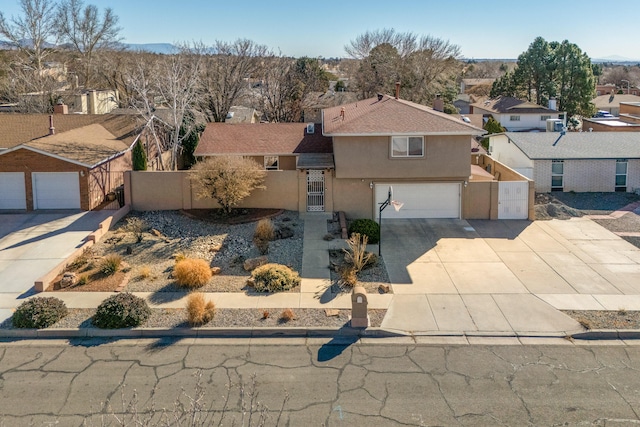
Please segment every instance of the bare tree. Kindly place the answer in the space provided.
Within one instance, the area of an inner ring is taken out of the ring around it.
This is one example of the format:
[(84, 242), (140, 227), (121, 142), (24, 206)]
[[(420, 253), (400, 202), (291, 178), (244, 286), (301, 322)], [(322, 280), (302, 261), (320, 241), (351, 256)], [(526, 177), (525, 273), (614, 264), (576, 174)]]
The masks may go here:
[[(193, 129), (194, 124), (190, 113), (197, 103), (202, 60), (201, 47), (184, 45), (179, 53), (163, 56), (140, 58), (135, 70), (127, 79), (129, 88), (135, 95), (132, 99), (132, 106), (146, 118), (159, 149), (163, 148), (171, 151), (170, 169), (176, 169), (178, 157), (181, 152), (183, 140), (188, 137)], [(165, 125), (169, 136), (165, 144), (161, 144), (154, 121), (160, 121)], [(160, 117), (160, 109), (164, 110), (165, 114)]]
[(46, 68), (45, 59), (54, 52), (54, 47), (58, 40), (55, 28), (55, 12), (56, 4), (45, 0), (19, 0), (23, 15), (8, 20), (0, 11), (0, 35), (8, 41), (15, 50), (7, 55), (11, 58), (10, 65), (6, 67), (7, 79), (3, 88), (10, 99), (18, 103), (21, 111), (30, 112), (49, 112), (55, 101), (54, 91), (59, 85), (58, 77), (64, 78), (64, 66)]
[(264, 66), (260, 84), (256, 87), (257, 95), (255, 98), (255, 108), (261, 111), (269, 122), (293, 122), (300, 112), (296, 110), (294, 103), (296, 89), (290, 71), (293, 64), (293, 59), (280, 56), (273, 56), (264, 59)]
[(246, 39), (240, 39), (230, 43), (219, 41), (207, 49), (203, 69), (201, 91), (202, 96), (200, 109), (206, 116), (208, 121), (223, 122), (231, 108), (249, 88), (251, 78), (255, 76), (262, 65), (263, 58), (269, 54), (267, 47)]
[(119, 34), (121, 29), (118, 25), (118, 17), (111, 8), (106, 8), (101, 15), (95, 5), (84, 5), (82, 0), (63, 0), (58, 10), (57, 17), (59, 35), (63, 41), (70, 44), (73, 51), (80, 55), (83, 65), (81, 78), (85, 87), (91, 87), (93, 57), (95, 51), (109, 47), (114, 47), (119, 40)]

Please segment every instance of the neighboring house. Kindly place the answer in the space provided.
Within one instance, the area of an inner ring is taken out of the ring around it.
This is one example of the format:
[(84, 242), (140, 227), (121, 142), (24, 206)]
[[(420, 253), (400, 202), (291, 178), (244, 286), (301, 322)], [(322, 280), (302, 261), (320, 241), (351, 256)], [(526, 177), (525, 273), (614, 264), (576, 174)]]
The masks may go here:
[(489, 150), (491, 157), (535, 181), (535, 187), (537, 192), (562, 191), (589, 192), (611, 192), (615, 191), (632, 192), (640, 189), (640, 133), (596, 132), (571, 132), (564, 134), (555, 132), (537, 133), (508, 133), (490, 135)]
[(253, 108), (240, 106), (232, 106), (226, 116), (225, 123), (229, 123), (236, 124), (243, 123), (247, 124), (260, 122), (260, 115), (257, 110)]
[(640, 102), (620, 102), (619, 107), (619, 117), (607, 118), (583, 118), (582, 131), (593, 131), (632, 132), (640, 132)]
[(456, 108), (460, 114), (470, 114), (470, 106), (472, 102), (470, 95), (464, 94), (458, 94), (456, 98), (453, 102), (453, 104)]
[[(533, 218), (533, 185), (531, 181), (473, 149), (474, 137), (486, 133), (482, 129), (464, 121), (460, 116), (448, 115), (426, 106), (384, 95), (322, 110), (322, 124), (282, 123), (244, 124), (209, 123), (194, 154), (199, 158), (226, 155), (251, 157), (266, 169), (265, 189), (255, 190), (239, 207), (279, 208), (304, 212), (345, 212), (349, 218), (378, 218), (380, 206), (387, 200), (389, 189), (393, 190), (393, 200), (403, 204), (399, 211), (390, 206), (383, 213), (383, 218), (474, 218), (481, 219), (512, 218)], [(133, 210), (216, 208), (215, 202), (205, 199), (197, 199), (189, 183), (189, 171), (169, 174), (158, 172), (131, 173), (129, 183)], [(502, 198), (503, 188), (511, 188), (510, 201)]]
[(487, 118), (490, 116), (496, 120), (508, 131), (529, 131), (546, 130), (547, 120), (552, 119), (564, 119), (564, 113), (555, 110), (555, 100), (550, 101), (551, 108), (543, 107), (532, 102), (522, 100), (510, 97), (499, 97), (497, 98), (471, 104), (471, 109), (470, 114), (482, 114)]
[(619, 116), (620, 112), (620, 104), (624, 102), (625, 103), (635, 103), (640, 102), (640, 96), (635, 95), (619, 94), (612, 94), (608, 95), (604, 95), (598, 96), (591, 100), (591, 101), (595, 106), (597, 110), (602, 111), (606, 111), (615, 116)]
[(353, 92), (336, 92), (332, 90), (325, 92), (310, 92), (303, 100), (302, 106), (303, 108), (303, 121), (309, 123), (320, 123), (322, 119), (322, 110), (324, 109), (357, 101), (357, 94)]
[(596, 87), (596, 96), (615, 94), (617, 93), (617, 88), (615, 84), (609, 83), (607, 84), (597, 84)]
[(494, 78), (468, 78), (461, 80), (460, 89), (460, 94), (468, 94), (472, 92), (479, 87), (483, 87), (483, 90), (488, 93), (496, 79)]
[(141, 135), (141, 127), (135, 116), (97, 115), (83, 115), (5, 114), (0, 117), (0, 210), (66, 209), (92, 210), (105, 200), (105, 196), (123, 183), (123, 172), (131, 169), (131, 148)]

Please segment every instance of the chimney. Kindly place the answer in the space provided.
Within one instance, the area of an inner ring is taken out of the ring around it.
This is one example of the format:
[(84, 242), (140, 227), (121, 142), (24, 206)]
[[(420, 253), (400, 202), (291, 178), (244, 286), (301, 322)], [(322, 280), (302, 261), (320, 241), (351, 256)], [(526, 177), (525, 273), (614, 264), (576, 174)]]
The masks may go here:
[(437, 94), (436, 97), (433, 102), (433, 109), (440, 112), (443, 112), (444, 108), (444, 104), (443, 99), (442, 99), (440, 94)]
[(340, 115), (342, 119), (343, 121), (345, 117), (345, 107), (342, 107), (340, 113)]
[(401, 85), (400, 81), (397, 81), (395, 84), (396, 91), (395, 92), (395, 99), (399, 99), (400, 85)]
[(49, 135), (54, 135), (55, 133), (55, 129), (53, 123), (53, 115), (50, 115), (49, 118), (49, 125), (50, 123), (49, 131)]
[(88, 94), (88, 113), (91, 114), (98, 114), (98, 105), (97, 93), (95, 90), (91, 90)]
[(54, 106), (54, 113), (57, 114), (68, 114), (68, 106), (63, 103), (64, 102), (60, 102)]
[(377, 97), (378, 101), (381, 101), (383, 99), (384, 95), (381, 93), (377, 93)]
[(556, 110), (556, 99), (552, 97), (552, 98), (549, 99), (548, 104), (548, 108), (552, 110)]

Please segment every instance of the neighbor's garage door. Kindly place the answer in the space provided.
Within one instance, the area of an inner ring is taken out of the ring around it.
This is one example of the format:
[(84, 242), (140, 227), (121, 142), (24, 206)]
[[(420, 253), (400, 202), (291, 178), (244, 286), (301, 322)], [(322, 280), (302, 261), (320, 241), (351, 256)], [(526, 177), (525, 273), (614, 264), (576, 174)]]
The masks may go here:
[(459, 183), (436, 183), (392, 184), (375, 184), (376, 218), (380, 206), (388, 197), (389, 186), (393, 187), (393, 200), (404, 204), (397, 213), (393, 206), (387, 207), (383, 213), (383, 218), (460, 218), (460, 206), (461, 200)]
[(77, 172), (54, 172), (56, 173), (33, 172), (32, 176), (34, 199), (34, 209), (80, 209), (80, 199), (79, 178)]
[(0, 174), (0, 209), (14, 210), (26, 210), (25, 176), (23, 172), (4, 172)]

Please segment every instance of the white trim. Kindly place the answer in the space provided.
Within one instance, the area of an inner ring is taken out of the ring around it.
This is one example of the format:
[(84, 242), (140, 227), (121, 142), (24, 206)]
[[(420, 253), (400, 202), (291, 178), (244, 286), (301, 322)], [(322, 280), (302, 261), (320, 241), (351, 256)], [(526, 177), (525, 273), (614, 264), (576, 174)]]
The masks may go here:
[(0, 152), (0, 155), (3, 155), (7, 153), (15, 151), (19, 149), (27, 149), (42, 155), (58, 159), (59, 160), (74, 164), (85, 167), (89, 168), (92, 166), (74, 160), (68, 159), (58, 155), (33, 147), (24, 144), (20, 144), (7, 150)]
[(325, 136), (336, 137), (361, 136), (365, 137), (368, 136), (414, 136), (418, 135), (427, 136), (464, 136), (483, 135), (487, 132), (431, 132), (415, 131), (413, 132), (388, 132), (378, 133), (380, 132), (372, 133), (338, 133), (324, 134)]

